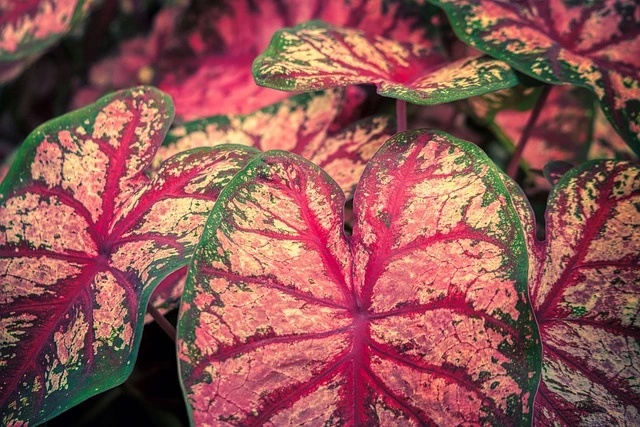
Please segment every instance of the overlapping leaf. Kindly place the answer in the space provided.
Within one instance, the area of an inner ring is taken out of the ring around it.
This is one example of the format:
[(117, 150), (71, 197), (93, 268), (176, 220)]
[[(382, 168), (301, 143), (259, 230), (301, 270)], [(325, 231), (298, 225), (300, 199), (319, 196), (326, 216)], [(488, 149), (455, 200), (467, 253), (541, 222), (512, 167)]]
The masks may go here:
[[(535, 424), (540, 426), (609, 425), (637, 425), (640, 421), (640, 389), (638, 385), (640, 356), (640, 166), (628, 162), (600, 160), (587, 163), (566, 173), (555, 187), (550, 197), (547, 213), (547, 240), (543, 243), (530, 239), (527, 244), (532, 255), (529, 274), (531, 299), (539, 326), (543, 348), (542, 378), (535, 404)], [(533, 214), (519, 190), (511, 189), (527, 230), (533, 230)]]
[(420, 104), (437, 104), (465, 98), (517, 85), (517, 78), (507, 63), (484, 56), (467, 58), (451, 63), (431, 44), (415, 44), (403, 43), (378, 36), (369, 35), (358, 30), (331, 26), (320, 21), (313, 21), (293, 28), (278, 31), (267, 48), (253, 63), (253, 74), (258, 84), (282, 90), (303, 91), (323, 89), (354, 84), (375, 84), (379, 94)]
[(551, 83), (569, 83), (590, 88), (597, 96), (607, 116), (635, 152), (640, 153), (640, 3), (634, 0), (571, 1), (567, 0), (542, 1), (526, 0), (509, 1), (499, 0), (429, 0), (445, 9), (458, 36), (475, 47), (497, 58), (503, 59), (520, 71), (533, 77)]
[[(217, 116), (184, 124), (171, 130), (155, 157), (153, 165), (158, 165), (172, 155), (192, 148), (228, 144), (236, 144), (252, 146), (260, 150), (283, 149), (305, 157), (323, 168), (340, 186), (348, 197), (353, 196), (353, 191), (366, 164), (378, 149), (395, 131), (393, 121), (385, 116), (376, 116), (364, 119), (333, 132), (330, 130), (344, 120), (343, 108), (345, 101), (342, 90), (331, 90), (324, 92), (300, 94), (246, 116)], [(177, 276), (157, 287), (151, 302), (162, 311), (176, 307), (184, 286), (184, 277)]]
[(335, 132), (331, 132), (330, 128), (337, 118), (343, 102), (343, 94), (340, 89), (331, 91), (297, 95), (279, 103), (245, 116), (218, 116), (188, 123), (171, 130), (153, 162), (157, 164), (175, 153), (196, 147), (224, 144), (238, 144), (252, 146), (262, 151), (277, 149), (285, 150), (302, 156), (323, 168), (340, 186), (348, 196), (352, 195), (355, 186), (367, 162), (377, 150), (394, 132), (394, 123), (387, 116), (376, 116), (361, 120)]
[(14, 1), (3, 1), (0, 5), (0, 83), (14, 78), (37, 54), (53, 44), (69, 32), (72, 26), (83, 18), (92, 2), (91, 0), (18, 0)]
[(360, 182), (354, 198), (355, 225), (351, 238), (342, 234), (344, 195), (333, 181), (317, 167), (292, 154), (278, 151), (262, 154), (233, 179), (216, 203), (190, 268), (179, 321), (180, 371), (195, 425), (280, 425), (329, 424), (333, 425), (526, 424), (531, 419), (533, 399), (538, 380), (540, 347), (535, 324), (526, 295), (527, 253), (519, 221), (496, 167), (475, 147), (442, 133), (418, 131), (401, 133), (386, 143), (371, 161)]
[[(74, 105), (81, 105), (106, 91), (142, 83), (153, 83), (172, 96), (176, 105), (177, 117), (180, 121), (194, 120), (220, 114), (246, 114), (285, 99), (289, 94), (256, 86), (251, 73), (251, 63), (266, 46), (276, 30), (313, 19), (321, 19), (334, 24), (363, 29), (369, 33), (391, 37), (396, 40), (416, 42), (425, 39), (425, 27), (420, 24), (427, 21), (430, 15), (439, 11), (434, 6), (422, 7), (398, 0), (316, 0), (301, 2), (294, 0), (274, 1), (228, 0), (215, 4), (195, 1), (191, 8), (164, 10), (159, 14), (151, 35), (126, 43), (116, 57), (107, 59), (91, 71), (91, 85), (77, 94)], [(430, 24), (429, 29), (438, 28)]]
[(4, 426), (41, 422), (101, 391), (121, 383), (131, 371), (139, 342), (147, 301), (152, 290), (164, 277), (187, 263), (209, 212), (221, 188), (256, 152), (251, 148), (204, 149), (183, 153), (168, 160), (151, 181), (143, 172), (153, 157), (171, 122), (174, 108), (166, 95), (152, 88), (136, 88), (106, 97), (93, 105), (45, 124), (30, 135), (0, 188), (0, 319), (2, 323), (0, 345), (0, 420)]

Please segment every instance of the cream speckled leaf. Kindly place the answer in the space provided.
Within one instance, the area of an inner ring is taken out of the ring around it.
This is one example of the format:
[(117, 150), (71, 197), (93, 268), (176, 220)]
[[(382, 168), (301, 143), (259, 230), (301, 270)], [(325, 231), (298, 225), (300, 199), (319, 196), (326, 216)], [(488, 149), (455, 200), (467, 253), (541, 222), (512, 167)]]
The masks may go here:
[(253, 75), (259, 85), (289, 91), (305, 91), (323, 89), (354, 84), (376, 84), (379, 94), (408, 101), (413, 103), (428, 105), (448, 102), (514, 86), (518, 82), (515, 74), (506, 63), (483, 56), (465, 58), (452, 63), (448, 62), (433, 44), (425, 42), (421, 44), (403, 43), (379, 36), (373, 36), (355, 29), (335, 27), (320, 21), (312, 21), (293, 28), (277, 31), (267, 49), (253, 62)]
[(253, 161), (231, 181), (216, 203), (190, 268), (179, 319), (179, 353), (181, 378), (195, 426), (237, 425), (457, 425), (461, 424), (524, 425), (531, 421), (533, 400), (540, 372), (540, 347), (533, 314), (526, 297), (527, 253), (522, 230), (499, 171), (478, 148), (440, 132), (416, 131), (400, 133), (385, 143), (370, 162), (359, 183), (354, 198), (355, 223), (352, 237), (343, 235), (343, 195), (336, 183), (316, 166), (295, 155), (279, 151), (267, 152)]
[(143, 87), (115, 93), (92, 105), (49, 122), (34, 131), (25, 141), (0, 188), (0, 383), (0, 423), (13, 426), (42, 422), (91, 396), (123, 382), (132, 370), (140, 339), (149, 294), (163, 278), (186, 264), (198, 240), (208, 214), (224, 184), (257, 152), (252, 148), (237, 147), (192, 150), (171, 158), (162, 165), (152, 180), (143, 173), (164, 137), (173, 118), (173, 106), (169, 97), (156, 89)]
[[(591, 161), (564, 174), (552, 191), (547, 209), (546, 242), (535, 241), (534, 232), (529, 232), (528, 246), (531, 257), (529, 275), (531, 299), (539, 326), (543, 349), (542, 379), (535, 401), (534, 424), (538, 426), (572, 426), (637, 425), (640, 421), (640, 319), (640, 165), (621, 161)], [(522, 223), (529, 231), (534, 229), (533, 215), (521, 192), (512, 188), (511, 194), (519, 209)]]
[(44, 50), (54, 44), (64, 36), (87, 15), (89, 8), (96, 0), (2, 0), (0, 4), (0, 85), (11, 80), (16, 77), (42, 54)]
[(554, 84), (566, 83), (587, 87), (596, 94), (606, 115), (634, 151), (640, 155), (640, 1), (631, 0), (427, 0), (432, 3), (441, 6), (448, 15), (457, 35), (472, 46), (507, 62), (518, 70), (532, 77)]

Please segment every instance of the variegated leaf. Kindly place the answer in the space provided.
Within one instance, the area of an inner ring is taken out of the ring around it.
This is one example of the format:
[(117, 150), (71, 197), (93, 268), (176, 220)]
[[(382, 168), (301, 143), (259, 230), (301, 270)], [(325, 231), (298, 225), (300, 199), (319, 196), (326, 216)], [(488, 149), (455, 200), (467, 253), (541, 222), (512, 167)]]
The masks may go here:
[(377, 116), (361, 120), (336, 132), (329, 132), (338, 115), (343, 99), (343, 92), (339, 89), (330, 91), (298, 95), (245, 116), (217, 116), (187, 123), (172, 129), (156, 157), (153, 164), (157, 164), (174, 154), (190, 148), (223, 144), (238, 144), (252, 146), (263, 151), (278, 149), (289, 151), (302, 156), (325, 169), (350, 197), (366, 163), (383, 143), (394, 133), (394, 123), (387, 116)]
[(370, 35), (355, 29), (334, 27), (319, 21), (312, 21), (293, 28), (278, 31), (265, 51), (253, 63), (253, 73), (257, 83), (264, 86), (289, 91), (305, 91), (323, 89), (354, 84), (375, 84), (379, 94), (408, 101), (414, 103), (427, 105), (443, 103), (510, 87), (517, 84), (516, 75), (506, 63), (483, 56), (465, 58), (451, 63), (431, 43), (415, 44), (403, 43), (382, 37)]
[(543, 365), (542, 380), (536, 400), (535, 420), (538, 425), (637, 425), (640, 421), (640, 209), (640, 167), (625, 162), (595, 161), (568, 172), (553, 189), (547, 212), (547, 236), (530, 290), (543, 344)]
[(210, 210), (223, 186), (255, 154), (255, 150), (241, 147), (192, 150), (173, 157), (163, 164), (152, 180), (142, 173), (153, 157), (171, 122), (173, 108), (170, 98), (153, 88), (136, 88), (111, 95), (88, 107), (56, 119), (35, 130), (24, 143), (0, 189), (0, 367), (0, 422), (12, 426), (42, 422), (97, 393), (121, 383), (131, 372), (142, 330), (144, 314), (151, 290), (165, 277), (188, 262)]
[(123, 45), (119, 54), (100, 63), (91, 72), (91, 84), (76, 95), (74, 105), (79, 106), (107, 91), (139, 84), (153, 83), (173, 97), (178, 121), (188, 121), (223, 114), (246, 114), (285, 99), (290, 94), (257, 86), (251, 74), (251, 63), (266, 46), (276, 30), (313, 19), (322, 19), (333, 24), (363, 29), (369, 33), (390, 37), (396, 40), (416, 42), (430, 37), (436, 39), (436, 31), (441, 25), (423, 25), (431, 16), (441, 12), (432, 6), (420, 6), (400, 0), (265, 0), (226, 0), (215, 3), (196, 2), (184, 11), (176, 8), (162, 10), (156, 19), (152, 33), (146, 38), (141, 37)]
[(569, 83), (589, 88), (596, 94), (606, 115), (636, 153), (640, 154), (640, 4), (637, 0), (595, 0), (582, 1), (560, 0), (427, 0), (442, 7), (448, 15), (457, 35), (473, 46), (493, 56), (504, 60), (523, 73), (549, 83)]
[[(350, 198), (356, 184), (367, 162), (377, 150), (395, 131), (393, 121), (384, 115), (367, 118), (334, 132), (329, 130), (344, 120), (341, 107), (344, 103), (343, 90), (337, 90), (297, 95), (248, 115), (216, 116), (186, 123), (172, 129), (157, 153), (152, 165), (156, 166), (172, 155), (192, 148), (228, 144), (236, 144), (252, 146), (261, 150), (282, 149), (301, 155), (320, 166), (332, 176)], [(184, 277), (162, 282), (152, 297), (152, 303), (163, 312), (177, 307), (184, 284)]]
[(370, 162), (359, 184), (354, 200), (355, 224), (352, 238), (342, 234), (344, 196), (335, 182), (317, 167), (292, 154), (273, 150), (260, 156), (233, 179), (216, 203), (189, 271), (179, 322), (180, 370), (193, 422), (197, 425), (389, 425), (528, 424), (532, 414), (532, 404), (539, 377), (540, 344), (526, 292), (527, 258), (524, 236), (499, 171), (477, 147), (438, 132), (402, 132), (387, 142)]
[(535, 240), (535, 220), (522, 192), (512, 184), (510, 191), (525, 229), (530, 257), (529, 279), (531, 299), (539, 326), (543, 349), (542, 379), (535, 401), (534, 426), (613, 425), (637, 425), (640, 421), (640, 389), (638, 385), (640, 358), (640, 238), (640, 166), (628, 162), (599, 160), (589, 162), (564, 174), (552, 191), (546, 215), (546, 242)]
[(16, 77), (46, 49), (58, 41), (70, 31), (74, 25), (81, 21), (87, 14), (90, 6), (95, 0), (0, 0), (0, 85)]

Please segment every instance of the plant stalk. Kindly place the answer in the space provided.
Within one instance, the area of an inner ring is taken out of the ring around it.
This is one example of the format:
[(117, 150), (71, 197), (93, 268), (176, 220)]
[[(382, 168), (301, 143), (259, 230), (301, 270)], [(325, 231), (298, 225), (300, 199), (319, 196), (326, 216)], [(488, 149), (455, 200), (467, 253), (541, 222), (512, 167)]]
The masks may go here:
[(397, 131), (402, 132), (407, 130), (407, 122), (406, 105), (406, 101), (398, 99), (396, 101), (396, 111)]
[(151, 316), (163, 330), (172, 340), (175, 344), (177, 338), (177, 334), (176, 330), (172, 324), (149, 302), (147, 306), (147, 311)]
[(544, 105), (552, 86), (547, 84), (542, 90), (530, 115), (523, 131), (516, 146), (515, 150), (506, 171), (511, 178), (515, 180), (522, 155), (523, 152), (532, 130)]

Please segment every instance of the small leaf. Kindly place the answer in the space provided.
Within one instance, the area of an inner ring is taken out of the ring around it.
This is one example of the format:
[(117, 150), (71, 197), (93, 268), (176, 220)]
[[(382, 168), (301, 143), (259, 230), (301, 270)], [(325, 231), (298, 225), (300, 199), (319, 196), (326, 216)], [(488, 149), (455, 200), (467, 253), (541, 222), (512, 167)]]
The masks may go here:
[(142, 330), (144, 315), (151, 290), (170, 273), (186, 265), (197, 242), (207, 216), (223, 186), (255, 154), (255, 150), (241, 147), (192, 150), (173, 157), (162, 165), (153, 180), (143, 173), (171, 123), (173, 108), (170, 98), (154, 88), (136, 88), (111, 95), (88, 107), (51, 121), (37, 129), (27, 138), (0, 188), (0, 314), (2, 337), (0, 341), (0, 406), (3, 425), (37, 424), (98, 393), (122, 383), (132, 370)]
[(305, 91), (323, 89), (354, 84), (376, 84), (379, 94), (408, 101), (413, 103), (428, 105), (448, 102), (514, 86), (518, 83), (515, 74), (507, 64), (484, 56), (467, 58), (451, 63), (431, 44), (416, 44), (402, 43), (381, 37), (368, 35), (358, 30), (331, 26), (320, 21), (313, 21), (293, 28), (279, 31), (275, 34), (269, 46), (253, 63), (253, 73), (257, 84), (287, 91)]
[(431, 5), (420, 6), (401, 0), (307, 0), (302, 4), (294, 1), (262, 0), (225, 0), (216, 2), (193, 2), (189, 8), (166, 8), (161, 10), (148, 37), (141, 37), (123, 44), (118, 54), (99, 63), (90, 73), (91, 84), (76, 95), (73, 105), (80, 106), (107, 91), (140, 84), (154, 84), (173, 97), (176, 107), (177, 122), (182, 122), (223, 114), (247, 114), (285, 99), (290, 94), (257, 86), (251, 74), (251, 63), (266, 46), (276, 30), (312, 19), (322, 19), (333, 24), (363, 29), (369, 33), (387, 36), (397, 40), (414, 42), (425, 39), (427, 32), (434, 40), (443, 25), (423, 25), (433, 16), (439, 16), (441, 12)]
[(548, 182), (553, 186), (556, 185), (561, 178), (565, 174), (575, 166), (571, 163), (563, 161), (552, 161), (544, 166), (543, 173)]
[(568, 83), (589, 88), (596, 94), (606, 115), (634, 151), (640, 155), (640, 36), (639, 25), (640, 3), (633, 0), (559, 1), (554, 2), (525, 0), (514, 2), (505, 2), (501, 0), (428, 0), (434, 4), (440, 5), (446, 12), (457, 35), (472, 46), (507, 62), (522, 73), (549, 83)]
[(335, 182), (317, 167), (292, 154), (273, 150), (260, 156), (233, 179), (215, 205), (189, 271), (179, 322), (180, 371), (194, 425), (264, 425), (320, 425), (529, 424), (539, 373), (539, 339), (526, 295), (527, 253), (519, 221), (496, 167), (474, 146), (438, 132), (415, 131), (398, 134), (386, 143), (370, 162), (356, 190), (354, 203), (355, 225), (351, 239), (342, 234), (344, 196)]

